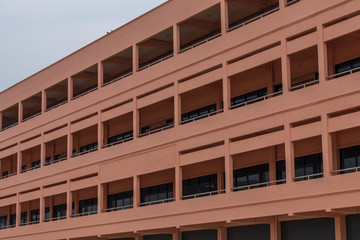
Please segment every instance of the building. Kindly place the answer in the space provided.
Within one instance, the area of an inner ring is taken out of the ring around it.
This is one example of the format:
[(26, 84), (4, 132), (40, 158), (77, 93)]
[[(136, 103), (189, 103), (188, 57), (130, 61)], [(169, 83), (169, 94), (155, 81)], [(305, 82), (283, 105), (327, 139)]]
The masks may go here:
[(360, 72), (360, 0), (305, 0), (299, 1), (269, 0), (170, 0), (169, 1), (12, 87), (0, 94), (1, 127), (0, 140), (0, 239), (15, 240), (48, 239), (197, 240), (229, 240), (240, 239), (263, 240), (296, 240), (300, 239), (333, 240), (360, 240)]

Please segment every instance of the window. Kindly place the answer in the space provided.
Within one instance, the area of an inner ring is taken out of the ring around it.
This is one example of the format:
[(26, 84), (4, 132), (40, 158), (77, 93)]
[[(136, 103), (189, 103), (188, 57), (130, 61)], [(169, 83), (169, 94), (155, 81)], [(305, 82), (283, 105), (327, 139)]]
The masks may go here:
[(45, 165), (49, 165), (51, 162), (51, 157), (47, 157), (46, 159), (45, 157)]
[(27, 170), (27, 165), (22, 165), (21, 170), (21, 172), (26, 172)]
[[(244, 106), (240, 104), (250, 101), (251, 101), (251, 102), (247, 103), (249, 104), (264, 100), (265, 99), (258, 99), (257, 98), (263, 97), (267, 95), (267, 88), (262, 88), (264, 89), (261, 89), (251, 92), (235, 97), (231, 99), (231, 106), (235, 106), (234, 108), (242, 106)], [(257, 99), (256, 101), (254, 99)], [(251, 100), (253, 100), (255, 101), (252, 101)]]
[(22, 212), (21, 214), (20, 225), (27, 225), (28, 220), (27, 217), (27, 212)]
[[(360, 146), (354, 146), (352, 147), (344, 148), (339, 150), (340, 152), (340, 165), (341, 169), (355, 168), (360, 166)], [(347, 171), (346, 173), (356, 171), (354, 170), (349, 170), (351, 171)]]
[(127, 131), (129, 132), (122, 133), (108, 138), (108, 144), (109, 144), (120, 141), (127, 139), (129, 139), (133, 137), (133, 131)]
[(197, 118), (201, 116), (206, 115), (211, 113), (216, 112), (216, 104), (214, 104), (204, 107), (182, 114), (181, 119), (182, 122), (187, 121), (192, 119)]
[(30, 220), (32, 224), (39, 223), (40, 219), (40, 213), (39, 209), (35, 209), (37, 210), (31, 210), (30, 215)]
[[(278, 181), (287, 179), (286, 178), (286, 169), (285, 160), (281, 160), (283, 161), (277, 161), (276, 164), (276, 180)], [(281, 184), (285, 182), (280, 182), (277, 184)]]
[(5, 178), (9, 175), (9, 171), (6, 171), (2, 172), (2, 178)]
[(7, 228), (7, 216), (0, 216), (0, 229), (4, 229)]
[[(267, 164), (262, 164), (264, 165), (259, 165), (245, 168), (236, 170), (234, 170), (234, 188), (238, 188), (236, 191), (247, 189), (245, 188), (239, 188), (237, 187), (240, 187), (252, 185), (267, 182), (269, 181), (269, 165)], [(251, 188), (259, 187), (263, 186), (262, 185), (258, 185)]]
[[(192, 195), (211, 192), (217, 191), (217, 174), (211, 174), (213, 175), (208, 175), (200, 177), (183, 180), (183, 197), (184, 199), (191, 198), (191, 194)], [(203, 195), (206, 196), (206, 194)]]
[(173, 198), (173, 183), (165, 183), (167, 184), (163, 184), (149, 187), (143, 188), (141, 190), (141, 203), (153, 202), (155, 201), (171, 199)]
[(88, 213), (94, 214), (97, 213), (97, 198), (90, 198), (92, 199), (80, 200), (79, 203), (79, 214), (83, 214)]
[(126, 191), (128, 192), (124, 192), (108, 195), (108, 209), (124, 207), (128, 206), (129, 208), (132, 207), (133, 203), (133, 191)]
[(275, 85), (274, 88), (274, 93), (282, 92), (283, 90), (281, 83), (280, 85)]
[(86, 152), (89, 151), (97, 150), (98, 146), (98, 143), (96, 142), (88, 144), (84, 146), (81, 146), (80, 149), (80, 153)]
[(45, 210), (45, 216), (44, 221), (46, 222), (50, 221), (50, 207), (46, 207)]
[(16, 214), (11, 214), (10, 217), (10, 226), (14, 227), (15, 225), (16, 227)]
[[(295, 180), (298, 181), (306, 180), (308, 178), (301, 178), (309, 175), (320, 174), (323, 172), (322, 159), (322, 153), (317, 153), (319, 154), (314, 154), (295, 158)], [(312, 176), (308, 179), (312, 179), (322, 177), (321, 175), (315, 175), (317, 176)]]
[(57, 205), (53, 206), (53, 220), (56, 220), (61, 219), (66, 217), (66, 211), (67, 205), (65, 204), (60, 204), (62, 205)]
[[(350, 74), (350, 72), (346, 72), (353, 69), (356, 69), (356, 70), (352, 72), (356, 72), (360, 71), (360, 62), (360, 58), (355, 58), (357, 59), (353, 59), (346, 62), (340, 63), (335, 65), (335, 74), (339, 74), (341, 74), (337, 76), (337, 77), (341, 77)], [(342, 74), (339, 73), (344, 73)], [(357, 69), (358, 67), (359, 69)]]
[(40, 168), (41, 164), (41, 161), (39, 160), (32, 162), (32, 168)]

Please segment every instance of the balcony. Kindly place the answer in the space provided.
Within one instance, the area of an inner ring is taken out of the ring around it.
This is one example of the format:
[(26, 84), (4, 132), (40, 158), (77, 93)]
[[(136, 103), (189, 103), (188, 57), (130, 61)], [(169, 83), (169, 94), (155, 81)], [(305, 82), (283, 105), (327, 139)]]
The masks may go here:
[(7, 130), (8, 129), (18, 124), (19, 116), (19, 104), (16, 104), (2, 111), (2, 122), (1, 131)]
[(146, 69), (154, 65), (162, 62), (172, 57), (174, 52), (173, 43), (173, 28), (171, 27), (159, 33), (140, 43), (138, 45), (139, 62), (138, 71)]
[(16, 227), (16, 205), (14, 204), (12, 205), (4, 206), (0, 208), (0, 230), (9, 229), (7, 228), (12, 228)]
[(41, 156), (41, 149), (40, 145), (39, 145), (26, 150), (25, 150), (20, 153), (22, 155), (21, 162), (21, 173), (27, 172), (30, 171), (37, 169), (41, 167), (40, 154)]
[(72, 99), (76, 99), (97, 90), (98, 88), (98, 65), (96, 64), (77, 74), (73, 76), (72, 75), (73, 94)]
[(72, 140), (73, 144), (72, 157), (75, 157), (87, 154), (98, 150), (98, 142), (97, 125), (93, 125), (93, 126), (83, 129), (72, 134), (73, 142)]
[(133, 179), (131, 178), (127, 178), (129, 179), (125, 179), (112, 182), (105, 184), (105, 192), (107, 201), (106, 202), (106, 206), (103, 206), (104, 208), (103, 212), (111, 212), (124, 210), (133, 208)]
[(264, 17), (273, 13), (279, 10), (279, 4), (278, 0), (261, 0), (255, 2), (251, 0), (228, 0), (228, 13), (229, 31), (242, 27), (255, 21), (264, 18)]
[(45, 165), (49, 165), (57, 163), (63, 161), (67, 159), (67, 136), (63, 136), (63, 137), (50, 141), (45, 143)]
[(111, 119), (103, 123), (103, 128), (104, 134), (103, 132), (104, 137), (103, 148), (111, 147), (125, 142), (133, 140), (133, 129), (132, 131), (133, 125), (133, 116), (132, 112), (125, 114)]
[(21, 212), (20, 221), (20, 226), (24, 226), (38, 224), (40, 223), (40, 209), (39, 211), (40, 204), (40, 200), (38, 199), (34, 200), (20, 203)]
[(220, 36), (221, 36), (221, 29), (220, 8), (220, 4), (218, 4), (190, 18), (179, 24), (180, 38), (180, 53), (187, 51), (212, 40)]
[(97, 194), (97, 187), (92, 187), (84, 189), (83, 189), (72, 192), (72, 197), (73, 201), (72, 206), (72, 213), (71, 218), (82, 217), (97, 214), (98, 211), (97, 206), (98, 208), (97, 201), (98, 201)]
[(59, 194), (54, 196), (50, 196), (45, 198), (45, 214), (44, 221), (46, 222), (63, 220), (66, 219), (67, 213), (66, 193), (62, 193), (64, 194)]
[(41, 92), (23, 101), (22, 102), (21, 107), (22, 105), (23, 118), (20, 120), (23, 122), (27, 121), (35, 117), (40, 115), (42, 110), (42, 97)]
[(45, 90), (46, 102), (46, 110), (44, 111), (49, 111), (65, 104), (68, 102), (68, 81), (67, 79)]
[(132, 47), (130, 47), (111, 57), (102, 62), (103, 66), (103, 86), (106, 86), (115, 82), (123, 79), (133, 74), (133, 68), (132, 66), (133, 62), (132, 57)]
[(13, 154), (0, 160), (0, 165), (1, 179), (4, 179), (12, 176), (17, 175), (17, 153), (15, 154)]

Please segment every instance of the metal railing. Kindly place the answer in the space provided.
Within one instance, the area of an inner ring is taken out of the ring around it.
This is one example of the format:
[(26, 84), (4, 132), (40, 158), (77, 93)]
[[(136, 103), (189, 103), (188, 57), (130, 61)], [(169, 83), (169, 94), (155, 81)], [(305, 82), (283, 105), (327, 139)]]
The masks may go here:
[(124, 139), (120, 140), (110, 143), (103, 145), (103, 148), (111, 147), (112, 146), (123, 143), (127, 141), (129, 141), (133, 140), (133, 137), (131, 137)]
[(279, 10), (279, 7), (277, 7), (264, 13), (259, 15), (244, 22), (236, 25), (228, 29), (228, 31), (231, 31), (240, 27), (242, 27), (248, 24), (264, 17), (270, 14)]
[(358, 67), (342, 72), (327, 76), (328, 81), (330, 79), (332, 79), (338, 77), (347, 75), (352, 74), (355, 72), (360, 71), (360, 67)]
[(38, 220), (34, 221), (33, 221), (25, 223), (20, 223), (20, 226), (24, 226), (38, 224), (41, 222)]
[(77, 99), (81, 97), (97, 90), (99, 88), (97, 87), (94, 88), (89, 90), (85, 92), (73, 97), (72, 100), (73, 100)]
[(44, 219), (45, 222), (54, 221), (62, 220), (66, 219), (66, 216), (59, 216), (61, 217), (57, 217)]
[(21, 122), (25, 122), (38, 116), (42, 114), (42, 112), (39, 112), (26, 118), (21, 121)]
[(1, 177), (1, 179), (3, 179), (13, 176), (17, 175), (17, 172), (14, 172), (14, 173), (6, 175)]
[(323, 177), (323, 173), (315, 173), (317, 174), (303, 175), (305, 176), (294, 177), (294, 180), (297, 181), (309, 180), (318, 178), (322, 178)]
[(181, 121), (181, 124), (190, 123), (188, 122), (193, 122), (200, 119), (209, 117), (213, 115), (216, 115), (217, 113), (221, 113), (225, 110), (221, 109), (219, 110), (217, 110), (209, 113), (203, 114), (193, 118)]
[(124, 210), (133, 208), (133, 205), (125, 205), (127, 206), (122, 206), (111, 208), (105, 209), (101, 211), (103, 212), (111, 212)]
[(48, 162), (45, 163), (45, 166), (51, 165), (62, 161), (67, 160), (67, 157), (62, 157), (64, 158), (61, 158)]
[(332, 174), (336, 174), (340, 173), (341, 174), (348, 173), (359, 172), (360, 170), (360, 166), (356, 167), (355, 167), (343, 169), (335, 170), (331, 171)]
[(7, 226), (8, 225), (0, 227), (0, 230), (9, 229), (7, 228), (12, 228), (16, 227), (16, 224), (11, 225)]
[(234, 191), (248, 190), (261, 187), (266, 187), (279, 184), (284, 184), (286, 183), (286, 179), (282, 179), (280, 180), (270, 181), (266, 182), (253, 184), (242, 186), (234, 187), (233, 190)]
[(73, 218), (85, 216), (93, 215), (99, 213), (96, 211), (90, 211), (92, 212), (87, 212), (75, 214), (72, 214), (71, 217)]
[(208, 196), (217, 195), (223, 193), (225, 193), (226, 190), (224, 189), (220, 189), (222, 190), (219, 190), (207, 192), (195, 194), (183, 196), (180, 198), (183, 199), (183, 200), (196, 198)]
[(133, 72), (128, 72), (130, 73), (125, 74), (110, 81), (105, 83), (102, 85), (103, 87), (111, 84), (115, 82), (125, 78), (133, 74)]
[(75, 157), (87, 154), (98, 150), (98, 147), (88, 150), (77, 153), (73, 153), (72, 156), (73, 157)]
[(169, 199), (155, 200), (157, 201), (144, 202), (139, 204), (140, 207), (147, 206), (155, 205), (160, 204), (171, 202), (172, 202), (176, 199), (174, 198), (167, 198)]
[(1, 129), (1, 131), (4, 131), (17, 125), (18, 125), (18, 122), (17, 122), (13, 124), (12, 124)]
[(53, 106), (51, 106), (51, 107), (46, 109), (45, 112), (52, 110), (65, 104), (69, 101), (67, 100), (64, 101)]
[(296, 3), (299, 2), (303, 1), (301, 0), (291, 0), (293, 1), (288, 1), (285, 5), (286, 7)]
[(30, 171), (37, 169), (41, 167), (41, 165), (37, 165), (39, 166), (30, 167), (32, 168), (27, 168), (23, 170), (21, 170), (21, 174), (22, 173)]
[(162, 62), (174, 56), (173, 52), (172, 54), (170, 54), (160, 59), (150, 63), (151, 64), (148, 64), (138, 69), (137, 71), (141, 71), (154, 65)]
[(222, 35), (220, 34), (222, 33), (218, 33), (210, 37), (196, 43), (190, 46), (184, 48), (179, 51), (179, 53), (182, 53), (186, 51), (194, 48), (216, 38)]
[(170, 128), (174, 127), (174, 124), (172, 124), (167, 126), (166, 126), (152, 130), (151, 131), (139, 134), (138, 137), (141, 137), (153, 134), (159, 132), (166, 130)]
[(317, 80), (315, 80), (302, 84), (294, 86), (288, 89), (291, 91), (299, 89), (301, 89), (305, 88), (309, 86), (315, 85), (319, 83), (319, 82), (318, 78)]
[(249, 100), (248, 101), (237, 104), (230, 106), (230, 110), (231, 109), (237, 108), (242, 106), (246, 106), (253, 103), (265, 100), (269, 98), (270, 97), (274, 97), (282, 94), (284, 92), (280, 91), (278, 92), (277, 92), (265, 95), (264, 96)]

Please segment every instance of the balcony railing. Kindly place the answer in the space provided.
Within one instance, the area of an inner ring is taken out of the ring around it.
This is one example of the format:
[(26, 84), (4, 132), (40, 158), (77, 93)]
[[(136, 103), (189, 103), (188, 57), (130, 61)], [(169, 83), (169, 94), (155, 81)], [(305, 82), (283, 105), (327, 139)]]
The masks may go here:
[(285, 5), (285, 6), (289, 6), (298, 2), (301, 2), (303, 0), (291, 0), (293, 1), (288, 1)]
[(22, 173), (30, 171), (37, 169), (41, 167), (42, 166), (38, 165), (30, 168), (22, 169), (21, 172)]
[(356, 72), (360, 71), (360, 67), (356, 67), (346, 71), (334, 74), (327, 77), (328, 80), (333, 79), (339, 77), (341, 77), (347, 75), (352, 74)]
[(1, 177), (1, 179), (3, 179), (13, 176), (17, 175), (17, 172), (14, 172), (14, 173), (6, 175)]
[(93, 88), (78, 95), (73, 97), (72, 100), (73, 100), (77, 99), (81, 97), (97, 90), (98, 88), (99, 87), (94, 87), (96, 88)]
[(9, 125), (5, 126), (0, 130), (3, 131), (4, 131), (17, 125), (18, 125), (18, 122), (16, 122)]
[(25, 223), (20, 223), (20, 226), (24, 226), (38, 224), (41, 222), (38, 220), (34, 221), (33, 221)]
[(190, 123), (188, 122), (193, 122), (200, 119), (209, 117), (213, 115), (216, 115), (217, 113), (221, 113), (225, 110), (222, 109), (208, 113), (200, 115), (196, 117), (192, 118), (182, 121), (181, 120), (181, 124)]
[(303, 175), (305, 176), (294, 177), (294, 180), (297, 181), (301, 181), (314, 179), (321, 178), (323, 177), (323, 173), (315, 173), (317, 174)]
[(39, 112), (34, 114), (22, 120), (21, 122), (25, 122), (38, 116), (41, 115), (41, 111)]
[(125, 142), (133, 140), (133, 137), (131, 137), (124, 139), (120, 140), (107, 144), (103, 145), (103, 148), (105, 148), (120, 144)]
[(318, 79), (313, 81), (312, 81), (304, 83), (304, 84), (297, 85), (290, 88), (288, 89), (291, 91), (305, 88), (309, 86), (310, 86), (314, 85), (319, 84), (319, 80)]
[(73, 157), (84, 155), (98, 150), (97, 146), (96, 148), (95, 148), (88, 150), (77, 153), (73, 153), (72, 156)]
[(169, 199), (165, 199), (153, 201), (140, 203), (139, 206), (143, 207), (144, 206), (148, 206), (160, 204), (171, 202), (172, 202), (176, 199), (174, 198), (167, 198)]
[(231, 28), (228, 29), (228, 31), (231, 31), (240, 27), (242, 27), (250, 23), (260, 19), (270, 14), (279, 10), (279, 7), (277, 7), (275, 8), (270, 10), (257, 16), (255, 16), (255, 17), (245, 21), (241, 23), (231, 27)]
[(65, 104), (69, 101), (68, 100), (64, 100), (66, 101), (63, 101), (57, 104), (46, 109), (45, 112), (52, 110)]
[(141, 137), (153, 134), (159, 132), (166, 130), (170, 128), (173, 128), (174, 126), (174, 124), (173, 124), (166, 126), (152, 130), (151, 131), (139, 134), (138, 137)]
[(348, 168), (336, 170), (331, 171), (331, 173), (335, 175), (336, 174), (344, 174), (349, 173), (360, 172), (360, 166), (356, 167)]
[(108, 82), (105, 83), (101, 86), (106, 86), (111, 84), (115, 82), (125, 78), (133, 74), (133, 72), (128, 72), (130, 73), (127, 73), (119, 77), (117, 77)]
[(124, 210), (133, 208), (133, 205), (128, 205), (124, 206), (121, 206), (113, 208), (110, 208), (102, 210), (102, 212), (111, 212)]
[(277, 92), (265, 95), (264, 96), (253, 99), (237, 104), (230, 106), (230, 109), (233, 109), (238, 108), (244, 106), (246, 106), (253, 103), (265, 100), (271, 97), (273, 97), (281, 95), (284, 92), (280, 91), (278, 92)]
[(150, 67), (154, 65), (162, 62), (174, 56), (173, 52), (172, 54), (170, 54), (160, 59), (150, 63), (151, 64), (148, 64), (138, 69), (138, 71), (140, 71)]
[(72, 214), (71, 217), (74, 218), (79, 217), (92, 215), (97, 214), (97, 211), (92, 211), (88, 212), (80, 213), (76, 214)]
[(51, 165), (62, 161), (67, 160), (67, 157), (62, 157), (64, 158), (61, 158), (48, 162), (45, 163), (45, 166)]
[(275, 185), (284, 184), (286, 183), (286, 179), (282, 179), (280, 180), (270, 181), (266, 182), (253, 184), (242, 186), (235, 187), (234, 186), (233, 191), (237, 191), (248, 190), (256, 188), (272, 186)]
[(55, 221), (62, 220), (66, 219), (66, 216), (59, 216), (61, 217), (57, 217), (44, 219), (45, 222)]
[(16, 227), (16, 224), (12, 224), (14, 225), (4, 226), (0, 227), (0, 230), (9, 229), (7, 228), (12, 228)]
[(208, 42), (222, 35), (220, 34), (222, 33), (218, 33), (216, 34), (211, 36), (205, 39), (193, 44), (193, 45), (186, 47), (180, 50), (179, 53), (182, 53), (189, 50), (194, 48), (198, 46)]
[(196, 198), (208, 196), (217, 195), (223, 193), (225, 193), (226, 190), (224, 189), (220, 189), (222, 190), (219, 190), (207, 192), (195, 194), (183, 196), (181, 197), (183, 200)]

